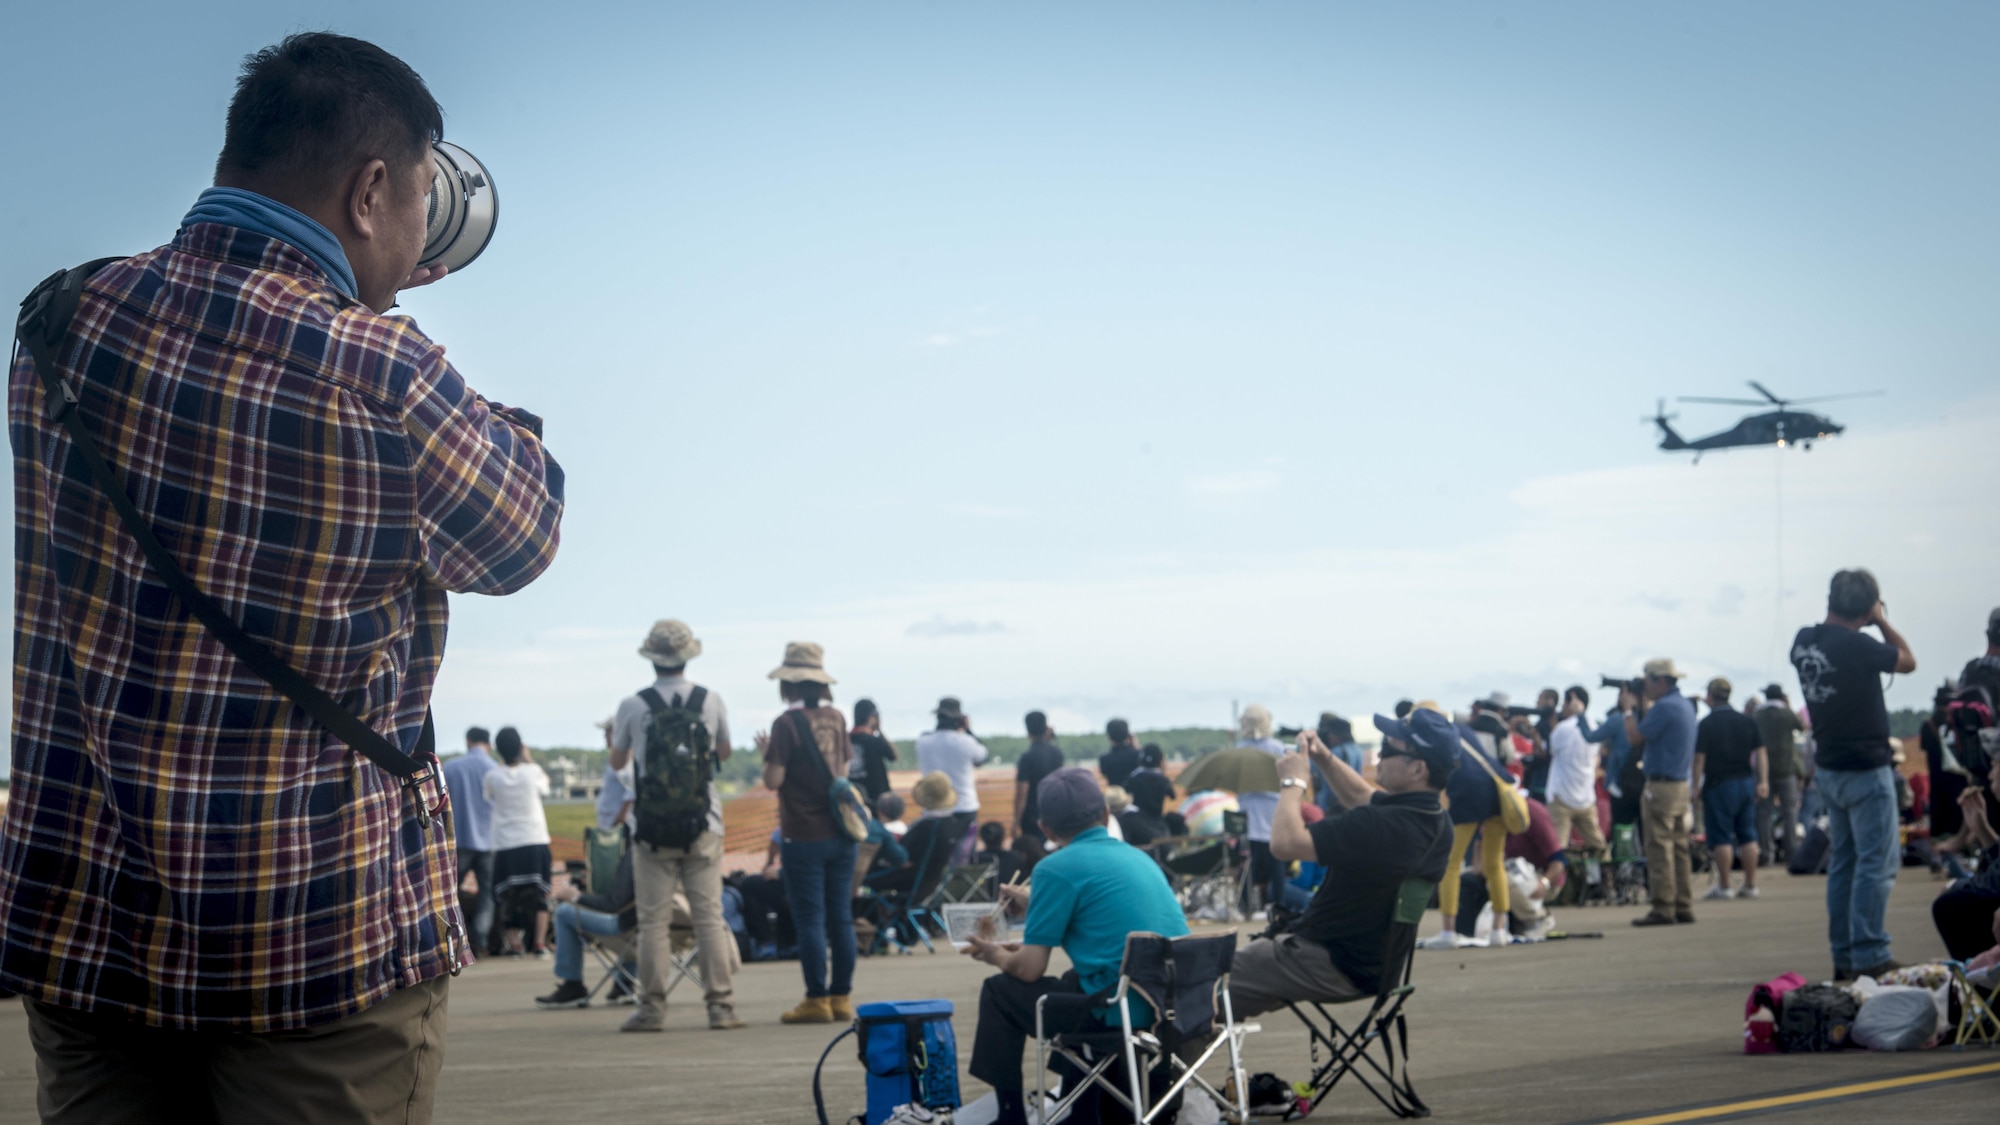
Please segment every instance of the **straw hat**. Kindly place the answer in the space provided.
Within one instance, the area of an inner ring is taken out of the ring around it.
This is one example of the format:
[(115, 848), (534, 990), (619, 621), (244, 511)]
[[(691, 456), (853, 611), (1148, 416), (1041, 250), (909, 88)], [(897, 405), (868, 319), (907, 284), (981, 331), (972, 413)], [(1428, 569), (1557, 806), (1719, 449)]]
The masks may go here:
[(816, 643), (804, 642), (790, 642), (786, 645), (783, 663), (769, 674), (770, 679), (788, 683), (813, 682), (829, 685), (838, 682), (824, 670), (822, 646)]
[(1239, 737), (1246, 740), (1256, 740), (1271, 737), (1273, 722), (1271, 714), (1262, 704), (1253, 702), (1244, 707), (1239, 717)]
[(1670, 658), (1658, 658), (1646, 661), (1643, 667), (1644, 675), (1651, 678), (1663, 678), (1677, 680), (1683, 678), (1684, 674)]
[(676, 619), (660, 619), (654, 623), (645, 641), (638, 651), (639, 655), (657, 665), (668, 667), (680, 667), (703, 652), (702, 645), (685, 623)]
[(1132, 806), (1132, 796), (1126, 789), (1120, 786), (1113, 785), (1105, 788), (1103, 796), (1108, 811), (1115, 817), (1120, 815)]
[(954, 808), (958, 802), (958, 796), (948, 776), (940, 771), (934, 771), (923, 776), (913, 788), (911, 798), (918, 806), (928, 811), (939, 811)]

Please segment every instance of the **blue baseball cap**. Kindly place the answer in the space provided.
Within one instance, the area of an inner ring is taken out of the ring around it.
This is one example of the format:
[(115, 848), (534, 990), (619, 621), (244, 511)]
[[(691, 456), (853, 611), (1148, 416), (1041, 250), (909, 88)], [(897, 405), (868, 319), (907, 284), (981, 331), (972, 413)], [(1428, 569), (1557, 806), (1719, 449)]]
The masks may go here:
[(1052, 831), (1066, 838), (1080, 832), (1093, 825), (1107, 812), (1103, 792), (1092, 772), (1078, 767), (1066, 767), (1053, 772), (1038, 784), (1036, 792), (1040, 820)]
[(1373, 718), (1376, 728), (1387, 737), (1403, 743), (1408, 747), (1407, 754), (1426, 762), (1439, 788), (1458, 764), (1459, 733), (1450, 719), (1441, 713), (1425, 708), (1417, 708), (1405, 719), (1395, 719), (1377, 713)]

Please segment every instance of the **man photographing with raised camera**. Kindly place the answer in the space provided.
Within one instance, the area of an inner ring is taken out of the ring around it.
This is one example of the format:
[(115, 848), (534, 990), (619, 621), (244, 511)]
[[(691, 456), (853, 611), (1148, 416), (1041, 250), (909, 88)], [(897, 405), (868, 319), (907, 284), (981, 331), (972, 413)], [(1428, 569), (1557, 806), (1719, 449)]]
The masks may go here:
[(99, 268), (81, 288), (65, 333), (22, 334), (11, 373), (9, 408), (16, 502), (13, 789), (0, 835), (0, 987), (25, 995), (43, 1121), (428, 1121), (443, 1047), (447, 978), (471, 952), (457, 905), (452, 829), (426, 717), (447, 631), (447, 591), (510, 594), (539, 576), (557, 551), (563, 474), (541, 445), (538, 418), (481, 399), (408, 318), (385, 316), (399, 290), (441, 275), (421, 268), (441, 109), (409, 66), (367, 42), (317, 32), (294, 36), (247, 59), (231, 103), (215, 179), (167, 246)]

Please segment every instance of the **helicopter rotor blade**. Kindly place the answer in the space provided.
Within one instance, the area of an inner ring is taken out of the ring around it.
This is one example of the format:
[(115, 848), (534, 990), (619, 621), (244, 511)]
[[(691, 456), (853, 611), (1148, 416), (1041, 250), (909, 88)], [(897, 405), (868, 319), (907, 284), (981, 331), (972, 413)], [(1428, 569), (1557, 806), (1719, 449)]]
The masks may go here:
[(1875, 391), (1859, 392), (1822, 396), (1816, 396), (1799, 400), (1793, 400), (1794, 404), (1804, 404), (1834, 401), (1838, 400), (1880, 396), (1886, 393), (1885, 391), (1877, 390)]
[(1681, 402), (1751, 406), (1765, 406), (1770, 405), (1762, 400), (1690, 396), (1679, 396), (1676, 401)]
[(1746, 380), (1747, 384), (1764, 396), (1770, 403), (1782, 408), (1786, 405), (1788, 400), (1782, 399), (1760, 383), (1754, 380)]

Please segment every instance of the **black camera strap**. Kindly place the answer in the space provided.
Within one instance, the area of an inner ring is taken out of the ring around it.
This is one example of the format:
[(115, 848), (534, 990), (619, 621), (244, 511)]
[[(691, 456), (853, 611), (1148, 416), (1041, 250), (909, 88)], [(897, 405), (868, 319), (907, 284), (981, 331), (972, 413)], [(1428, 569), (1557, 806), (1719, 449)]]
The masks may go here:
[[(79, 306), (85, 281), (101, 268), (122, 258), (103, 258), (51, 275), (23, 301), (15, 335), (32, 356), (45, 389), (48, 417), (63, 424), (96, 483), (146, 557), (154, 573), (219, 642), (251, 670), (352, 749), (401, 780), (405, 790), (412, 790), (433, 777), (436, 766), (434, 726), (427, 710), (415, 757), (406, 753), (311, 682), (259, 640), (248, 634), (214, 598), (204, 593), (156, 537), (100, 451), (76, 408), (79, 399), (57, 370), (56, 353)], [(420, 792), (414, 794), (418, 820), (427, 829), (431, 822), (431, 811)]]

